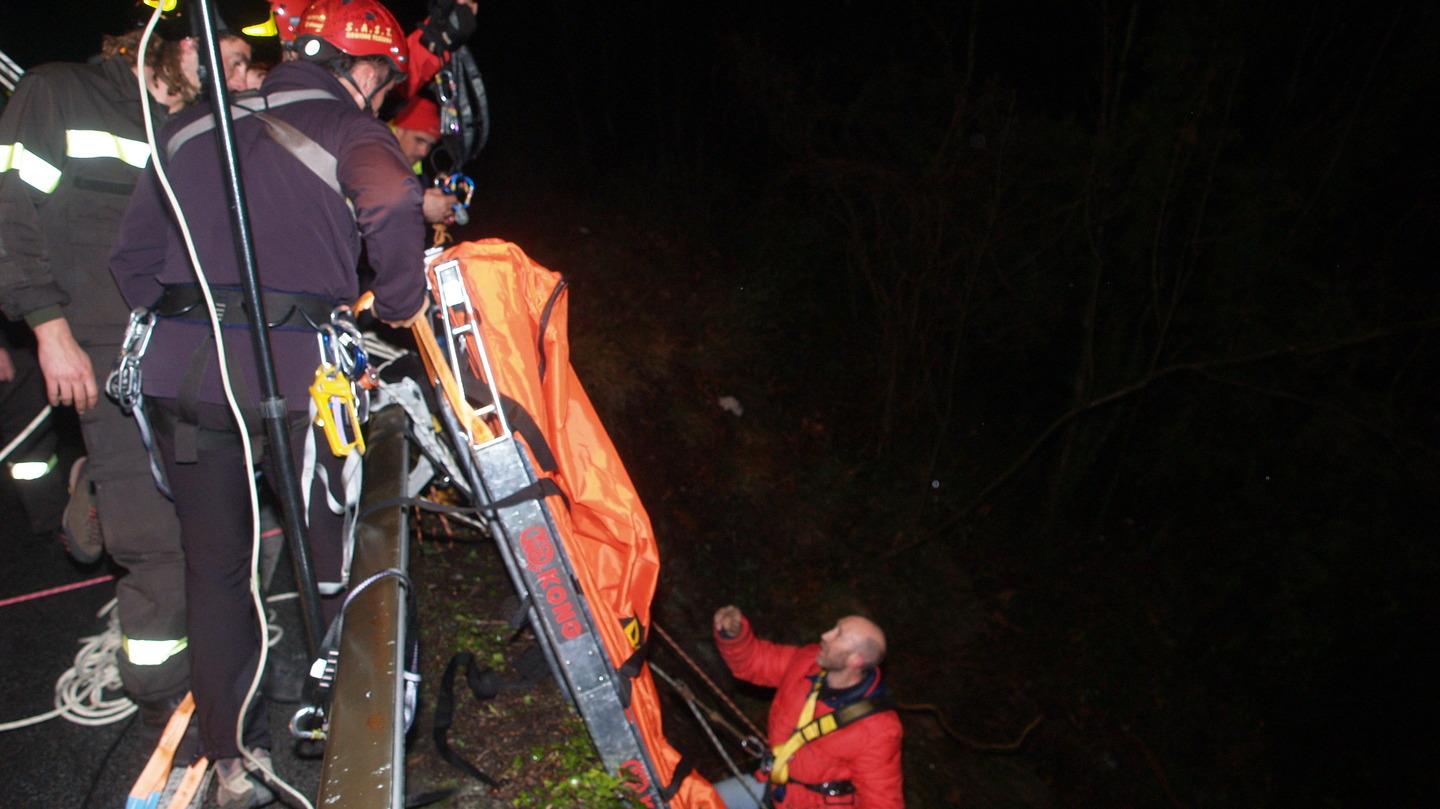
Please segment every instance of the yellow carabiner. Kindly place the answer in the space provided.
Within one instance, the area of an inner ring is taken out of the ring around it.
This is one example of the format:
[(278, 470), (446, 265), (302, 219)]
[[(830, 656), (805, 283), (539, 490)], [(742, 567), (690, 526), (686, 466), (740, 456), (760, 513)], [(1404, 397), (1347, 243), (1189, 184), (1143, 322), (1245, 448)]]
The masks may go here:
[[(319, 366), (309, 391), (316, 408), (316, 424), (323, 429), (332, 452), (336, 457), (343, 457), (357, 450), (363, 455), (366, 449), (359, 421), (355, 394), (350, 382), (335, 365), (327, 362)], [(342, 431), (347, 425), (353, 438), (348, 441)]]

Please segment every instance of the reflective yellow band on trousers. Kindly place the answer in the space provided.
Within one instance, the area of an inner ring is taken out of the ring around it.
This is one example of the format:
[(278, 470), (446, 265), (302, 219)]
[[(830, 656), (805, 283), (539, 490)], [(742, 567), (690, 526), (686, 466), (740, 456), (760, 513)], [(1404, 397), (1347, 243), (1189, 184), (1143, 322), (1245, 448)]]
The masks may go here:
[(57, 454), (52, 454), (48, 459), (41, 461), (20, 461), (9, 464), (12, 479), (20, 481), (30, 481), (37, 480), (52, 471), (58, 462)]
[(66, 130), (66, 156), (73, 158), (95, 158), (110, 157), (118, 159), (134, 167), (143, 169), (148, 163), (151, 154), (148, 142), (123, 138), (108, 132), (92, 130)]
[(0, 173), (15, 170), (23, 181), (40, 192), (48, 194), (54, 191), (61, 178), (61, 171), (33, 153), (26, 150), (23, 143), (0, 144)]
[(172, 640), (139, 640), (126, 637), (122, 641), (124, 651), (128, 660), (133, 664), (139, 666), (156, 666), (162, 664), (175, 655), (185, 650), (188, 644), (188, 638), (183, 638)]

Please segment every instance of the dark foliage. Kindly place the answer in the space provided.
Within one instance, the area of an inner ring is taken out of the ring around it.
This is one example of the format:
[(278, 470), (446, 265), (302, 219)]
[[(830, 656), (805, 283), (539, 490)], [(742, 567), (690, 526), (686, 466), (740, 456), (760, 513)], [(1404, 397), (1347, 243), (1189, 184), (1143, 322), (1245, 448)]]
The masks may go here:
[[(1436, 162), (1429, 146), (1436, 14), (1425, 6), (1084, 3), (674, 7), (656, 3), (500, 9), (485, 46), (499, 127), (490, 165), (490, 222), (574, 278), (576, 357), (645, 494), (669, 557), (661, 617), (701, 643), (710, 609), (739, 601), (772, 633), (801, 641), (842, 611), (871, 611), (893, 629), (892, 677), (909, 700), (937, 704), (973, 738), (1008, 742), (1036, 714), (1048, 717), (1018, 756), (989, 758), (950, 741), (918, 714), (910, 722), (910, 802), (918, 805), (1137, 805), (1414, 804), (1437, 786), (1414, 742), (1429, 716), (1417, 660), (1430, 641), (1436, 493)], [(746, 408), (738, 419), (716, 406), (728, 394)]]

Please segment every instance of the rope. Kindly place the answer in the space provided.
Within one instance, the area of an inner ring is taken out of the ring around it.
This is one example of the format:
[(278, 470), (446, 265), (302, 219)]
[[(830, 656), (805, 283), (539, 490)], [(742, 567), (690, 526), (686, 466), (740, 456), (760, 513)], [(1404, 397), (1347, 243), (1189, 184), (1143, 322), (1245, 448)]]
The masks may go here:
[[(699, 723), (712, 744), (734, 776), (742, 783), (758, 806), (762, 801), (762, 796), (755, 791), (738, 766), (730, 756), (706, 719), (705, 714), (709, 714), (712, 719), (719, 719), (718, 715), (710, 708), (701, 706), (688, 685), (672, 678), (652, 662), (649, 665), (650, 670), (679, 693)], [(719, 723), (733, 733), (738, 733), (720, 718)]]
[[(106, 629), (99, 634), (79, 639), (80, 648), (75, 657), (73, 666), (60, 675), (54, 687), (54, 709), (41, 714), (0, 724), (0, 733), (32, 726), (57, 718), (87, 727), (99, 727), (117, 722), (134, 714), (138, 709), (134, 702), (124, 695), (116, 659), (123, 640), (116, 607), (116, 600), (112, 599), (97, 612), (97, 617), (108, 617)], [(283, 635), (280, 627), (274, 624), (272, 618), (267, 646), (274, 647)], [(267, 597), (267, 603), (294, 598), (294, 592)], [(114, 578), (102, 577), (80, 585), (87, 585)], [(106, 692), (119, 696), (105, 697)]]
[[(83, 726), (98, 727), (123, 720), (136, 712), (138, 707), (123, 694), (116, 656), (121, 644), (121, 635), (117, 613), (113, 609), (116, 603), (112, 598), (97, 614), (98, 618), (108, 616), (107, 628), (99, 634), (79, 639), (81, 647), (74, 659), (74, 665), (60, 676), (54, 687), (54, 709), (35, 716), (0, 724), (0, 732), (29, 727), (59, 717)], [(105, 697), (106, 691), (121, 694), (117, 697)]]
[(11, 454), (34, 433), (53, 411), (47, 404), (11, 441), (0, 451), (0, 461), (5, 460)]
[(86, 580), (44, 589), (30, 593), (7, 598), (0, 601), (0, 607), (5, 607), (62, 593), (84, 588), (114, 580), (115, 576), (111, 574), (107, 574)]
[(739, 717), (753, 736), (763, 740), (765, 736), (753, 722), (725, 693), (679, 645), (658, 623), (652, 622), (651, 628), (711, 690), (735, 715)]

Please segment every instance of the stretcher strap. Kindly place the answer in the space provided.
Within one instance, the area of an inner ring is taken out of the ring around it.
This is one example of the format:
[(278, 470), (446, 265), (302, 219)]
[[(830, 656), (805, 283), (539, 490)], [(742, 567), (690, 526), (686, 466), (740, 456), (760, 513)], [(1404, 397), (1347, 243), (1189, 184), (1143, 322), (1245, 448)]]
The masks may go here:
[(363, 479), (362, 455), (353, 449), (345, 457), (340, 480), (341, 497), (337, 499), (326, 467), (318, 464), (314, 423), (318, 411), (313, 397), (309, 403), (309, 415), (303, 447), (300, 480), (304, 514), (307, 526), (312, 485), (318, 479), (324, 492), (327, 508), (334, 514), (344, 516), (342, 535), (342, 564), (339, 582), (318, 582), (318, 589), (324, 595), (333, 595), (342, 591), (348, 580), (353, 555), (355, 526)]
[(136, 396), (134, 408), (131, 413), (136, 423), (143, 446), (146, 451), (149, 468), (157, 489), (166, 499), (173, 502), (174, 498), (159, 462), (158, 453), (155, 446), (154, 437), (154, 432), (145, 408), (143, 394)]
[(447, 762), (493, 788), (501, 786), (498, 781), (452, 750), (448, 742), (448, 735), (453, 722), (455, 700), (454, 695), (454, 680), (457, 669), (464, 667), (467, 686), (477, 700), (486, 701), (495, 697), (499, 692), (499, 684), (494, 673), (488, 669), (477, 669), (473, 653), (467, 651), (455, 654), (448, 663), (437, 690), (436, 704), (433, 719), (433, 738), (438, 753)]

